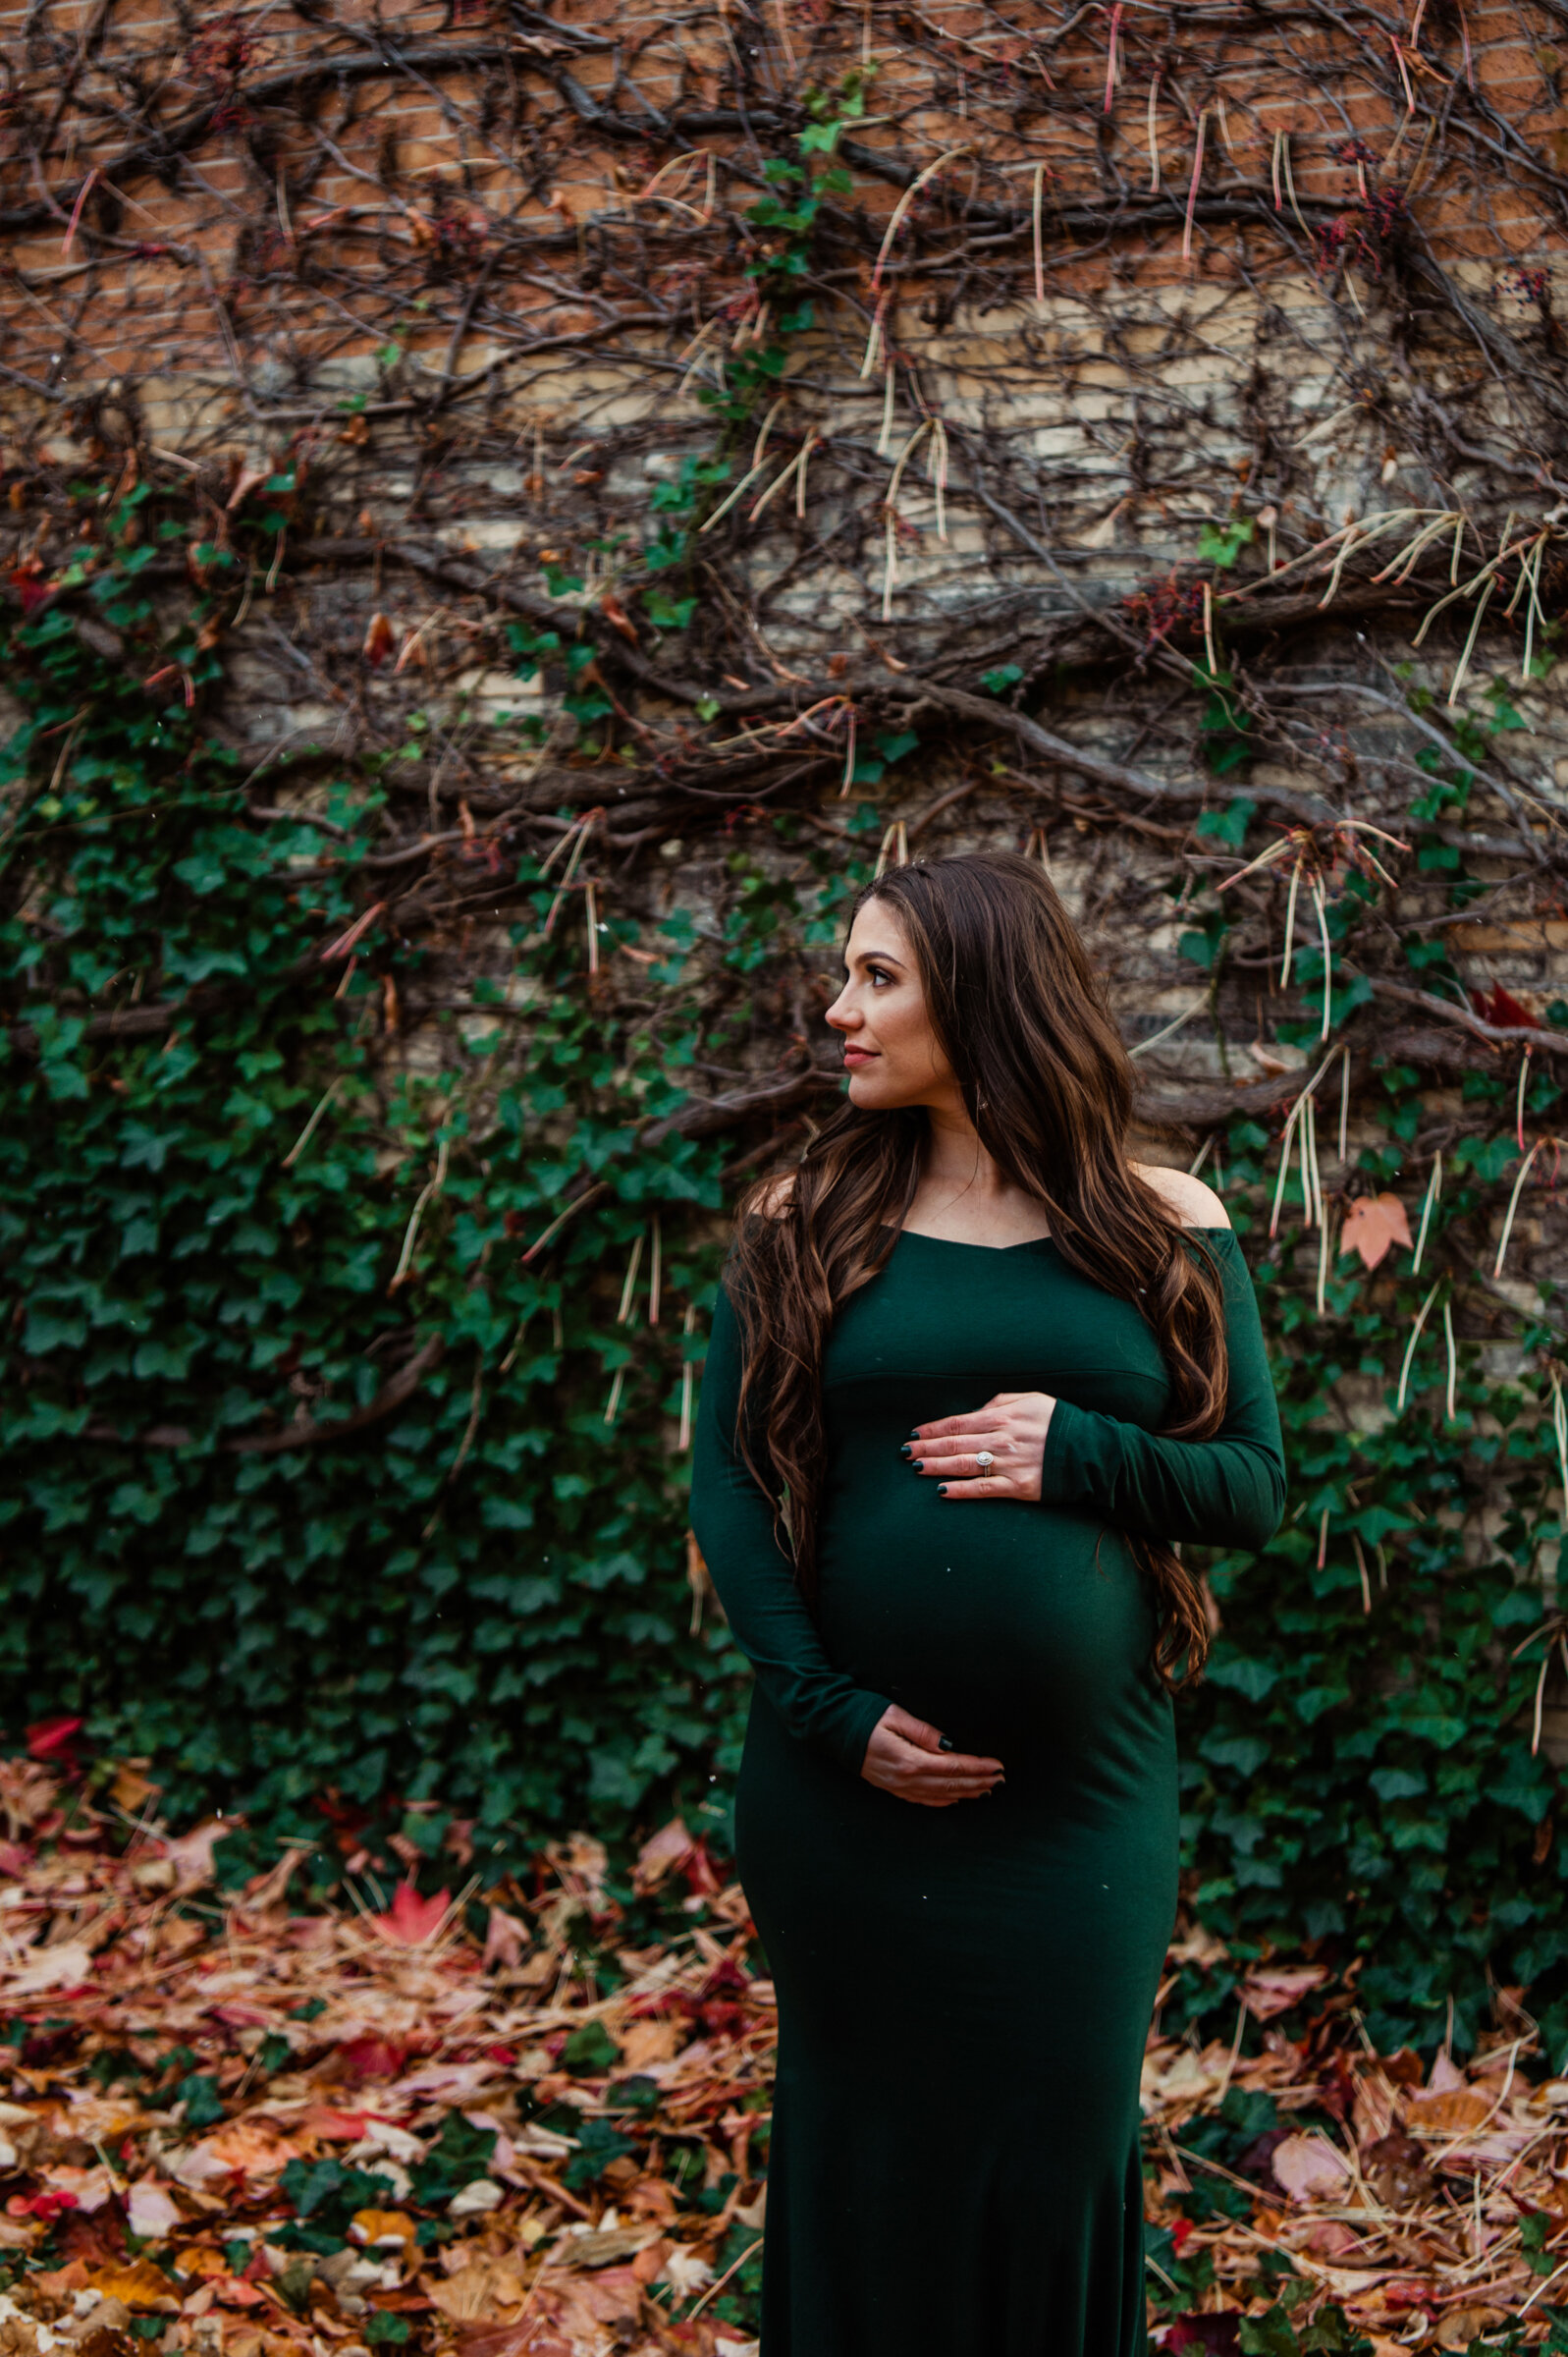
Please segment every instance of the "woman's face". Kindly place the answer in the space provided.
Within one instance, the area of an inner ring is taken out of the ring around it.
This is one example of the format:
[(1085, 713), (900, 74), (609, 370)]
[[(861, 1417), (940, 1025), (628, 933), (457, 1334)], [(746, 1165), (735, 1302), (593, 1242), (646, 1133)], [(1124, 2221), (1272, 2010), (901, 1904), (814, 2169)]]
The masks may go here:
[(856, 915), (845, 951), (846, 982), (825, 1018), (843, 1038), (849, 1100), (858, 1107), (881, 1112), (915, 1106), (957, 1107), (961, 1100), (953, 1072), (933, 1029), (913, 954), (893, 908), (874, 898)]

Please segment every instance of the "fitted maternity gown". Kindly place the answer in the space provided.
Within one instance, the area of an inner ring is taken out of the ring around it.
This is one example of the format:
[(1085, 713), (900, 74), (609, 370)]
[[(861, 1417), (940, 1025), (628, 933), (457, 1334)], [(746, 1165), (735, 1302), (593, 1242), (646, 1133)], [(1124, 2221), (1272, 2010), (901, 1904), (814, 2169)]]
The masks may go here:
[[(1176, 1901), (1177, 1797), (1171, 1704), (1150, 1672), (1153, 1605), (1124, 1534), (1257, 1548), (1275, 1530), (1284, 1493), (1278, 1420), (1248, 1273), (1230, 1231), (1203, 1231), (1225, 1283), (1230, 1372), (1224, 1429), (1206, 1444), (1161, 1439), (1168, 1380), (1152, 1332), (1134, 1309), (1076, 1273), (1049, 1239), (996, 1249), (902, 1233), (886, 1267), (838, 1315), (825, 1358), (827, 1468), (816, 1616), (806, 1608), (734, 1439), (740, 1350), (732, 1309), (721, 1296), (702, 1389), (693, 1523), (735, 1637), (757, 1670), (735, 1813), (739, 1869), (778, 1990), (781, 2029), (764, 2264), (762, 2357), (1132, 2357), (1146, 2349), (1138, 2121), (1140, 2061)], [(978, 1408), (1002, 1390), (1055, 1396), (1039, 1503), (946, 1500), (899, 1455), (914, 1425)], [(875, 1788), (858, 1775), (869, 1735), (891, 1700), (935, 1724), (962, 1750), (1001, 1758), (1006, 1782), (990, 1796), (935, 1811)]]

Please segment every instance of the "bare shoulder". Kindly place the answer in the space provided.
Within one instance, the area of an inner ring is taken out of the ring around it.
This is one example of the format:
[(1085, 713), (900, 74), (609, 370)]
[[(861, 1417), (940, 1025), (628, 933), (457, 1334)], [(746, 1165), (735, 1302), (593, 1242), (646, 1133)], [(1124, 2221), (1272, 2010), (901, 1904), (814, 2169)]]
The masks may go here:
[(1231, 1227), (1222, 1201), (1216, 1192), (1201, 1180), (1187, 1173), (1162, 1166), (1132, 1164), (1133, 1172), (1153, 1188), (1185, 1227), (1215, 1229)]

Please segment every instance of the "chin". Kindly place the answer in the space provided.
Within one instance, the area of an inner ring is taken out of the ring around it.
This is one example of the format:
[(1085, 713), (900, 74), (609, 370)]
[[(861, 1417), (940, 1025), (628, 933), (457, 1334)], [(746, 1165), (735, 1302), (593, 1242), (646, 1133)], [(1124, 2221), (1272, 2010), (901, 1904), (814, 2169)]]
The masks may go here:
[(848, 1075), (847, 1094), (850, 1103), (863, 1110), (893, 1110), (906, 1101), (895, 1086), (876, 1065), (851, 1071)]

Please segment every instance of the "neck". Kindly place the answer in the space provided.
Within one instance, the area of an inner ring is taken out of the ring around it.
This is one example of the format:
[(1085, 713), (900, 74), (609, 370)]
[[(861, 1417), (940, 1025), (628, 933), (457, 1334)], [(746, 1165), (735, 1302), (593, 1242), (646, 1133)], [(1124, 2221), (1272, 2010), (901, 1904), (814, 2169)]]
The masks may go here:
[(928, 1138), (923, 1165), (925, 1186), (957, 1194), (961, 1192), (974, 1202), (995, 1201), (1014, 1191), (982, 1142), (973, 1124), (961, 1104), (927, 1106)]

